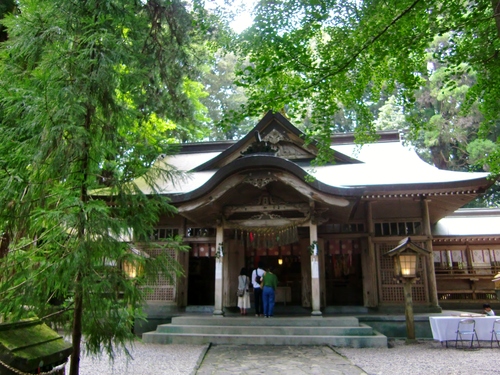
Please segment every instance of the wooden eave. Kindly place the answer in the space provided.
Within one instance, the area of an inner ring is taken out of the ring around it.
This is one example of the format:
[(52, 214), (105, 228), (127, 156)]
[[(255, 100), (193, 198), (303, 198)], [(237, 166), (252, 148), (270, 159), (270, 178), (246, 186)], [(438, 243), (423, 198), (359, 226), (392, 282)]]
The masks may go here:
[(179, 154), (191, 154), (195, 153), (218, 152), (222, 152), (226, 150), (232, 146), (237, 142), (229, 140), (230, 141), (221, 141), (201, 142), (181, 144), (180, 147)]
[[(184, 194), (168, 195), (173, 203), (179, 203), (199, 198), (212, 190), (226, 179), (233, 175), (244, 171), (273, 170), (283, 170), (304, 181), (308, 173), (291, 161), (277, 157), (258, 155), (249, 155), (244, 157), (239, 158), (219, 169), (204, 185), (199, 188)], [(358, 198), (362, 196), (364, 189), (363, 187), (339, 187), (331, 186), (316, 180), (307, 183), (311, 188), (326, 194), (349, 198)]]
[(499, 234), (495, 235), (471, 235), (459, 236), (455, 235), (451, 236), (434, 236), (432, 240), (434, 250), (440, 250), (444, 249), (449, 250), (463, 250), (467, 247), (473, 250), (482, 250), (486, 247), (490, 249), (500, 249), (500, 229)]
[(402, 185), (379, 185), (367, 186), (362, 195), (361, 200), (368, 200), (377, 201), (389, 199), (427, 199), (429, 203), (430, 222), (432, 224), (449, 215), (473, 200), (478, 196), (484, 193), (495, 181), (486, 178), (481, 178), (464, 181), (459, 181), (436, 183), (408, 184)]
[[(333, 134), (331, 138), (331, 144), (333, 145), (354, 144), (356, 140), (356, 134), (352, 132), (342, 133)], [(400, 142), (400, 132), (396, 130), (390, 130), (384, 131), (377, 132), (378, 137), (375, 142)]]
[(427, 183), (388, 185), (374, 185), (366, 186), (362, 197), (366, 199), (378, 197), (377, 198), (393, 196), (405, 196), (414, 195), (439, 196), (467, 194), (483, 194), (494, 182), (494, 181), (484, 177), (479, 177), (481, 178), (463, 181), (451, 181), (435, 183)]
[[(327, 217), (334, 217), (338, 220), (348, 220), (358, 200), (362, 190), (354, 188), (339, 188), (326, 185), (318, 181), (307, 182), (305, 177), (308, 173), (291, 161), (277, 157), (273, 157), (258, 155), (248, 155), (234, 161), (218, 170), (203, 186), (188, 193), (170, 196), (172, 203), (176, 205), (179, 214), (197, 223), (213, 223), (223, 217), (223, 213), (231, 213), (232, 220), (237, 220), (244, 214), (248, 215), (242, 218), (266, 211), (248, 200), (262, 193), (275, 192), (274, 196), (289, 195), (293, 196), (292, 200), (283, 199), (290, 206), (283, 206), (279, 209), (270, 208), (269, 212), (290, 218), (295, 217), (305, 219), (303, 204), (307, 204), (310, 208), (309, 213), (314, 212), (320, 213), (328, 211)], [(262, 189), (252, 184), (252, 180), (265, 179), (269, 177), (270, 181)], [(243, 207), (245, 204), (248, 209), (232, 212), (235, 206)]]

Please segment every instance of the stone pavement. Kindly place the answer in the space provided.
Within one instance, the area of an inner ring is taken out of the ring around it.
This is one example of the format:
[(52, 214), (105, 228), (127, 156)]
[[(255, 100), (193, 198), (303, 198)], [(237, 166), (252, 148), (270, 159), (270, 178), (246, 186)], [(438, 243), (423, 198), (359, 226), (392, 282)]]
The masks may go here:
[(233, 375), (237, 374), (252, 375), (262, 374), (285, 375), (321, 375), (325, 374), (334, 375), (366, 375), (367, 373), (353, 364), (346, 358), (339, 354), (332, 348), (328, 346), (280, 346), (224, 345), (211, 345), (206, 353), (198, 369), (194, 374), (199, 375)]

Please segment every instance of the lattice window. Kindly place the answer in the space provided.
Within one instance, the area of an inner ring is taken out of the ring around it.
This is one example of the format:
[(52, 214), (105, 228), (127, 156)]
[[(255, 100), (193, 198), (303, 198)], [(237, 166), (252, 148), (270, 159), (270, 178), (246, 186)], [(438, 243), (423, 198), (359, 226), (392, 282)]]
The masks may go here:
[(201, 238), (210, 237), (215, 237), (216, 235), (216, 230), (215, 228), (207, 227), (204, 228), (200, 227), (188, 227), (187, 229), (186, 227), (185, 237), (203, 237)]
[(153, 230), (152, 239), (152, 240), (157, 241), (161, 241), (167, 239), (172, 238), (178, 235), (180, 233), (179, 232), (178, 228), (157, 228)]
[(421, 222), (417, 221), (407, 222), (381, 222), (375, 223), (375, 236), (399, 236), (418, 235), (422, 234), (422, 227)]
[(325, 224), (321, 226), (321, 230), (322, 228), (325, 233), (364, 233), (365, 231), (365, 227), (364, 223), (335, 223), (333, 224)]
[[(146, 296), (146, 301), (160, 301), (175, 302), (175, 285), (176, 287), (175, 278), (171, 281), (163, 274), (159, 274), (156, 283), (150, 285), (146, 285), (144, 289), (147, 289)], [(175, 260), (175, 250), (171, 249), (160, 249), (149, 249), (146, 251), (149, 255), (153, 257), (157, 256), (161, 254), (165, 254)], [(173, 269), (171, 274), (173, 275)]]
[(470, 249), (465, 244), (462, 250), (434, 250), (434, 260), (436, 273), (441, 275), (444, 274), (466, 273), (477, 274), (496, 274), (500, 269), (500, 250), (492, 249)]
[[(377, 244), (377, 251), (379, 259), (380, 280), (379, 278), (380, 302), (383, 303), (392, 303), (399, 302), (404, 303), (404, 294), (402, 284), (398, 284), (396, 280), (394, 280), (394, 259), (385, 255), (388, 251), (397, 246), (397, 242), (393, 244)], [(428, 300), (425, 282), (422, 278), (412, 285), (412, 294), (413, 302), (427, 302)], [(417, 272), (424, 275), (424, 264), (423, 259), (419, 257), (417, 268)], [(423, 246), (423, 244), (418, 244), (419, 246)]]
[(496, 266), (500, 266), (500, 250), (492, 250), (492, 257), (493, 257), (492, 261), (492, 265)]

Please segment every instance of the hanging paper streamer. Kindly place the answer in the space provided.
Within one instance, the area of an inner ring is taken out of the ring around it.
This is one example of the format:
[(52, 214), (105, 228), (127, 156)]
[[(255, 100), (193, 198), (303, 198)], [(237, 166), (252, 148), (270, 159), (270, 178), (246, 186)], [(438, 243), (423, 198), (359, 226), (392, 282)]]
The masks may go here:
[(296, 226), (291, 226), (286, 228), (253, 228), (250, 230), (240, 229), (242, 234), (240, 237), (246, 239), (246, 246), (261, 247), (270, 248), (278, 246), (282, 246), (297, 242), (298, 240), (298, 230)]
[(223, 219), (225, 228), (231, 228), (235, 230), (235, 239), (240, 238), (242, 242), (247, 246), (256, 248), (261, 247), (269, 248), (277, 246), (282, 246), (294, 243), (298, 241), (298, 227), (309, 221), (311, 217), (307, 216), (299, 221), (285, 218), (275, 214), (264, 213), (242, 221), (232, 221)]

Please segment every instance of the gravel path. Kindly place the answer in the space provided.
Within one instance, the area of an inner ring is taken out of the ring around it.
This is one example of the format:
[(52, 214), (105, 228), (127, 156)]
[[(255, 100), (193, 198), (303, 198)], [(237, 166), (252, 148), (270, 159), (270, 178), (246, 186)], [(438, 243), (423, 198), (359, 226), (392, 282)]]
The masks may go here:
[(334, 348), (337, 352), (345, 356), (354, 364), (361, 368), (370, 375), (438, 375), (473, 375), (482, 373), (492, 375), (500, 374), (500, 368), (497, 363), (500, 355), (500, 348), (496, 347), (490, 348), (490, 343), (481, 342), (482, 348), (473, 350), (455, 349), (450, 342), (450, 348), (443, 347), (439, 342), (431, 340), (421, 340), (416, 344), (406, 345), (403, 339), (392, 342), (394, 348), (368, 348), (364, 349), (342, 348)]
[[(145, 344), (138, 342), (130, 349), (133, 359), (128, 358), (124, 353), (117, 353), (114, 363), (111, 363), (106, 355), (99, 358), (94, 358), (87, 356), (82, 356), (80, 364), (80, 375), (87, 375), (175, 375), (194, 374), (194, 370), (197, 366), (208, 346), (209, 345), (167, 345)], [(66, 369), (70, 368), (67, 364)]]
[[(490, 349), (489, 343), (481, 343), (485, 346), (478, 350), (466, 350), (442, 347), (440, 343), (430, 340), (421, 340), (418, 344), (406, 345), (403, 340), (397, 340), (391, 343), (392, 348), (370, 348), (364, 349), (342, 348), (335, 348), (335, 351), (343, 356), (370, 375), (462, 375), (470, 375), (484, 373), (491, 375), (500, 374), (500, 369), (497, 362), (500, 355), (500, 347)], [(118, 355), (113, 365), (107, 358), (98, 359), (85, 356), (82, 358), (80, 374), (85, 375), (105, 375), (109, 374), (132, 375), (194, 375), (199, 363), (208, 346), (204, 345), (158, 345), (137, 343), (131, 351), (134, 359), (127, 362), (125, 355)]]

